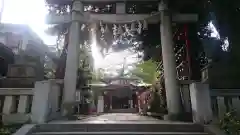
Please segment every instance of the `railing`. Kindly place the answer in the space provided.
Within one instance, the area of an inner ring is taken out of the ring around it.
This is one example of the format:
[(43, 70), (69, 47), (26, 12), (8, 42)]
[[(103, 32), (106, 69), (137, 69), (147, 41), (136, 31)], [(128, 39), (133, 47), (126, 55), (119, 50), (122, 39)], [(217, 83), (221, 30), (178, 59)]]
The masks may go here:
[(24, 123), (30, 121), (30, 117), (31, 109), (32, 104), (33, 92), (32, 88), (0, 88), (0, 105), (2, 117), (2, 122), (5, 123)]
[(2, 122), (5, 124), (9, 124), (26, 123), (30, 122), (37, 123), (47, 121), (51, 119), (53, 119), (59, 116), (60, 112), (61, 102), (62, 102), (61, 97), (62, 96), (60, 84), (62, 84), (62, 80), (49, 80), (45, 81), (40, 81), (35, 83), (35, 87), (33, 88), (0, 88), (0, 110), (2, 118)]
[[(41, 81), (36, 83), (34, 88), (0, 88), (0, 110), (2, 117), (2, 123), (22, 123), (31, 122), (40, 123), (52, 119), (59, 116), (60, 112), (61, 100), (61, 89), (59, 84), (63, 84), (62, 80), (50, 80), (46, 81)], [(198, 83), (194, 87), (190, 86), (195, 82), (187, 81), (182, 81), (180, 82), (182, 97), (182, 99), (186, 112), (200, 111), (200, 115), (204, 115), (204, 113), (210, 113), (207, 111), (212, 110), (214, 117), (220, 119), (224, 114), (232, 109), (236, 109), (240, 116), (240, 89), (212, 89), (207, 92), (208, 87), (205, 88), (206, 84)], [(210, 106), (208, 110), (204, 107), (208, 105)], [(211, 99), (206, 96), (211, 95)], [(191, 93), (195, 90), (194, 94)]]
[[(240, 89), (209, 89), (210, 99), (209, 105), (210, 103), (211, 105), (211, 110), (213, 115), (213, 119), (211, 120), (215, 120), (218, 121), (223, 118), (224, 114), (232, 110), (236, 110), (236, 111), (239, 117), (240, 115), (240, 105), (239, 107), (240, 101)], [(195, 105), (192, 105), (191, 97), (191, 90), (193, 90), (189, 87), (191, 83), (195, 83), (191, 81), (181, 81), (180, 84), (180, 88), (182, 97), (182, 101), (184, 108), (186, 112), (192, 112), (193, 109), (191, 108)], [(198, 102), (203, 102), (202, 106), (203, 105), (205, 105), (209, 102), (206, 102), (207, 98), (205, 97), (206, 95), (204, 96), (196, 96), (197, 99), (195, 100), (201, 100)], [(198, 88), (199, 92), (195, 93), (196, 95), (201, 94), (203, 90), (202, 88)], [(203, 112), (204, 113), (205, 109)]]
[(238, 114), (239, 117), (240, 115), (240, 105), (239, 107), (240, 101), (240, 89), (213, 89), (210, 91), (211, 97), (211, 101), (212, 105), (213, 113), (216, 118), (221, 119), (224, 115), (226, 113), (232, 110), (236, 110)]

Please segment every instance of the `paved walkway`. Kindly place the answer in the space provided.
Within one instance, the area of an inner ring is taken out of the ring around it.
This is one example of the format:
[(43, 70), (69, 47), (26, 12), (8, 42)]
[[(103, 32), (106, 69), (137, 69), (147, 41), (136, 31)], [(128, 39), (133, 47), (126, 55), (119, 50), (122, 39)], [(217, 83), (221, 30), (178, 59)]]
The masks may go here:
[[(138, 124), (172, 124), (170, 123), (179, 124), (183, 124), (183, 122), (175, 122), (160, 120), (151, 117), (145, 116), (141, 116), (137, 114), (127, 113), (111, 113), (107, 114), (103, 114), (98, 116), (91, 116), (82, 120), (68, 121), (53, 121), (49, 123), (52, 124), (56, 123), (61, 124), (78, 124), (91, 123), (108, 124), (106, 123), (119, 124), (135, 123)], [(187, 124), (186, 122), (185, 124)]]
[(87, 118), (88, 119), (84, 119), (84, 121), (93, 122), (98, 122), (96, 121), (103, 122), (119, 122), (134, 121), (157, 121), (159, 120), (151, 117), (143, 116), (141, 116), (137, 114), (127, 113), (110, 113), (108, 114), (104, 114), (99, 116)]

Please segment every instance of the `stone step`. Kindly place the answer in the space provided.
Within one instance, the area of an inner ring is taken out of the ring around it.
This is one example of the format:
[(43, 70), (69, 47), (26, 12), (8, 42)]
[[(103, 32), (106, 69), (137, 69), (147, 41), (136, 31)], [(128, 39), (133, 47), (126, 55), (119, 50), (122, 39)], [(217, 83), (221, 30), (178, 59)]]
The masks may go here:
[(209, 135), (211, 134), (199, 132), (39, 132), (37, 133), (33, 133), (30, 135)]
[(39, 132), (137, 132), (135, 131), (140, 132), (204, 132), (204, 128), (202, 126), (195, 124), (188, 123), (184, 124), (118, 124), (114, 123), (104, 124), (91, 124), (83, 123), (81, 124), (45, 124), (37, 125), (37, 126), (33, 128), (32, 132), (34, 133)]

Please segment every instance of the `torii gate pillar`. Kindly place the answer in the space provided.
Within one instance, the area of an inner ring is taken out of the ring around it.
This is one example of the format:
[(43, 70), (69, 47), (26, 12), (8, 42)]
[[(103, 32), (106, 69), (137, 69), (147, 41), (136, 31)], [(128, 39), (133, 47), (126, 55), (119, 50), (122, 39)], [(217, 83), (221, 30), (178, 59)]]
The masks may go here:
[[(76, 90), (77, 76), (77, 72), (79, 64), (79, 60), (80, 40), (80, 29), (81, 31), (80, 25), (81, 27), (80, 21), (81, 20), (77, 19), (78, 14), (81, 14), (83, 11), (83, 7), (82, 3), (78, 0), (75, 0), (73, 3), (72, 11), (71, 16), (71, 21), (69, 31), (69, 39), (67, 55), (66, 65), (64, 81), (63, 104), (73, 104), (71, 103), (75, 102), (76, 96)], [(66, 111), (70, 111), (68, 110), (64, 110), (64, 115), (71, 113)]]
[(167, 7), (166, 3), (160, 3), (159, 5), (159, 9), (161, 13), (161, 23), (160, 25), (161, 37), (162, 55), (164, 71), (165, 84), (167, 101), (168, 113), (168, 119), (169, 119), (173, 120), (178, 119), (179, 114), (180, 114), (182, 109), (181, 105), (180, 94), (179, 88), (177, 80), (177, 75), (175, 57), (173, 45), (173, 41), (172, 28), (171, 14)]

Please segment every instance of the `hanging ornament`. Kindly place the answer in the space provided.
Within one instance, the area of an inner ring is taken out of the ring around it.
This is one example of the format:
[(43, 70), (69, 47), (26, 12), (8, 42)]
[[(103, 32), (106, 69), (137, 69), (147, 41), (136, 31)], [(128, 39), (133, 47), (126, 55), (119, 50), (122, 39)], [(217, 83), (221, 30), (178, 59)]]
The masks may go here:
[(96, 23), (92, 23), (94, 24), (91, 24), (90, 29), (92, 32), (96, 32), (94, 31), (98, 30), (98, 25)]
[(105, 29), (101, 24), (100, 26), (101, 28), (100, 29), (101, 33), (105, 33)]
[(126, 36), (129, 35), (131, 35), (130, 30), (127, 24), (124, 25), (124, 26), (126, 33), (125, 31)]
[(124, 26), (126, 32), (129, 32), (129, 29), (126, 23)]
[(142, 24), (139, 20), (138, 25), (138, 30), (137, 28), (138, 34), (141, 34), (142, 30)]
[(113, 36), (112, 33), (109, 29), (109, 27), (106, 23), (105, 30), (104, 37), (108, 45), (109, 44), (110, 45), (111, 44), (113, 39), (112, 40)]
[(134, 21), (132, 24), (131, 22), (131, 31), (135, 31), (136, 30), (135, 23)]
[(118, 36), (116, 35), (113, 36), (115, 41), (116, 40), (118, 39)]
[(86, 25), (84, 24), (81, 25), (81, 29), (83, 32), (86, 27)]
[(108, 25), (106, 23), (105, 29), (105, 33), (110, 33), (110, 31)]
[(148, 29), (148, 25), (146, 20), (144, 20), (143, 23), (143, 30), (147, 30)]
[(102, 21), (100, 21), (100, 25), (102, 28), (103, 24)]
[(116, 36), (117, 34), (117, 27), (115, 23), (113, 26), (113, 35)]
[(121, 25), (119, 25), (118, 28), (118, 33), (116, 34), (122, 35), (124, 32)]

